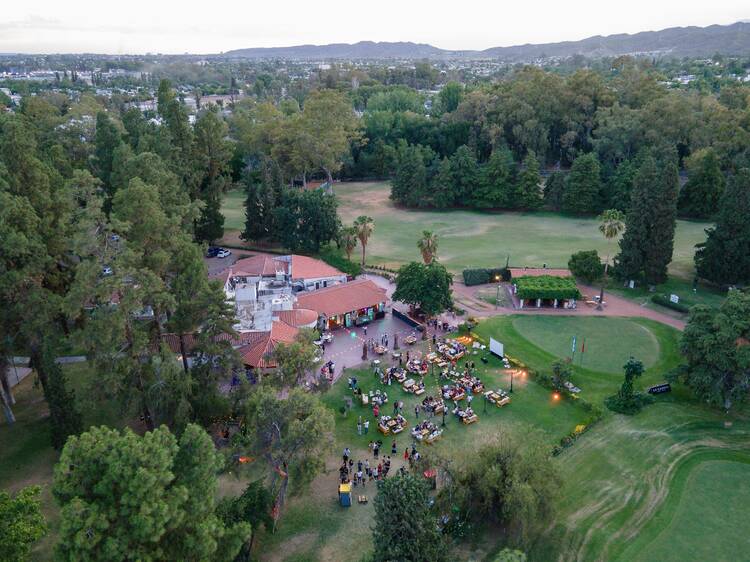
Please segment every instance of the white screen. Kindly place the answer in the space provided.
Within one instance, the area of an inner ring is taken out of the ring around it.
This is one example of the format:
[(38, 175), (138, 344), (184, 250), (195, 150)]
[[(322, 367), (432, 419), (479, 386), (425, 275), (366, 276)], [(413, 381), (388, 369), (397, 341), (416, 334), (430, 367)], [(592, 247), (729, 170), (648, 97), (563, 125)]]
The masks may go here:
[(504, 347), (502, 343), (490, 337), (490, 344), (489, 346), (490, 352), (500, 357), (504, 357)]

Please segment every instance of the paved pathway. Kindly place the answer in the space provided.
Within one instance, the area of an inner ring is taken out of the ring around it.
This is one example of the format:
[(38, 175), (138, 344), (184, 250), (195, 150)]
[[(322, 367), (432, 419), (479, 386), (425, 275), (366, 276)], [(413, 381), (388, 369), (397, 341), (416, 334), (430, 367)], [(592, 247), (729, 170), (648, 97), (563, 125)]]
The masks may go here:
[[(596, 310), (595, 306), (588, 306), (581, 302), (576, 309), (529, 308), (519, 309), (508, 307), (500, 307), (496, 308), (478, 305), (475, 303), (485, 304), (475, 298), (476, 291), (482, 288), (482, 285), (468, 287), (459, 281), (454, 280), (454, 293), (465, 307), (469, 315), (480, 317), (489, 317), (504, 314), (530, 314), (586, 316), (642, 317), (651, 319), (676, 328), (680, 330), (684, 329), (686, 321), (643, 306), (631, 300), (609, 293), (605, 293), (605, 301), (606, 305), (602, 311)], [(600, 290), (586, 285), (578, 284), (579, 288), (583, 294), (598, 295)]]

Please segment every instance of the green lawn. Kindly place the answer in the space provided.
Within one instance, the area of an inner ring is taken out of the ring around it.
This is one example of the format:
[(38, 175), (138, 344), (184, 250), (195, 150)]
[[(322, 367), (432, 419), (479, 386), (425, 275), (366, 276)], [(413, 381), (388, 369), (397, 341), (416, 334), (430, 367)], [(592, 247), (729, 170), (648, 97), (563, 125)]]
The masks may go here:
[[(659, 354), (658, 340), (647, 327), (629, 319), (600, 317), (553, 317), (528, 315), (516, 318), (513, 322), (513, 326), (522, 336), (542, 349), (558, 357), (573, 358), (574, 364), (584, 366), (589, 369), (609, 373), (621, 374), (623, 366), (631, 355), (642, 361), (646, 368), (653, 366), (657, 361)], [(576, 353), (572, 355), (572, 339), (576, 336)], [(584, 353), (580, 352), (585, 340)]]
[[(572, 334), (587, 334), (587, 349), (582, 366), (579, 352), (573, 367), (572, 382), (581, 388), (583, 397), (593, 402), (602, 402), (605, 397), (615, 393), (622, 382), (622, 366), (629, 356), (628, 349), (637, 349), (636, 356), (650, 366), (644, 375), (636, 384), (640, 387), (646, 387), (662, 381), (666, 373), (678, 365), (679, 360), (678, 349), (679, 332), (671, 327), (646, 319), (534, 316), (499, 316), (483, 320), (474, 331), (485, 338), (493, 337), (504, 344), (506, 353), (513, 357), (518, 357), (531, 368), (541, 372), (550, 373), (550, 364), (557, 359), (570, 357)], [(595, 369), (596, 365), (602, 365), (607, 368)], [(611, 342), (609, 336), (618, 341)], [(580, 339), (577, 343), (580, 353)]]
[[(738, 480), (750, 472), (748, 465), (733, 466), (725, 479), (722, 468), (710, 465), (704, 474), (704, 464), (723, 460), (722, 464), (750, 462), (750, 425), (745, 408), (728, 416), (697, 403), (679, 384), (671, 394), (660, 396), (638, 416), (630, 417), (608, 412), (600, 423), (557, 459), (565, 481), (564, 497), (555, 526), (530, 552), (532, 561), (556, 559), (640, 561), (707, 559), (695, 552), (711, 552), (710, 560), (738, 560), (738, 553), (746, 553), (746, 543), (736, 538), (746, 536), (747, 521), (743, 514), (746, 504), (746, 493), (736, 494)], [(658, 355), (637, 385), (643, 388), (659, 381), (680, 361), (677, 351), (678, 331), (645, 319), (537, 317), (496, 317), (482, 322), (474, 331), (485, 337), (492, 335), (503, 342), (507, 353), (520, 358), (534, 369), (548, 372), (552, 359), (569, 354), (569, 336), (556, 337), (554, 329), (584, 332), (591, 329), (590, 320), (605, 322), (594, 325), (601, 334), (619, 334), (622, 340), (603, 348), (616, 357), (641, 337), (636, 328), (647, 329), (658, 343)], [(622, 375), (590, 370), (592, 360), (574, 366), (573, 382), (582, 388), (582, 395), (595, 403), (618, 390)], [(735, 515), (731, 524), (722, 524), (724, 517)], [(537, 340), (529, 342), (521, 333)]]
[[(679, 302), (688, 306), (699, 304), (704, 304), (716, 307), (720, 306), (726, 296), (725, 292), (713, 287), (700, 283), (694, 292), (692, 279), (672, 276), (664, 283), (656, 287), (655, 292), (667, 295), (676, 294), (679, 298)], [(633, 289), (624, 288), (618, 283), (612, 281), (608, 290), (618, 295), (634, 300), (647, 307), (664, 312), (673, 312), (677, 317), (685, 315), (652, 302), (651, 298), (654, 293), (650, 292), (648, 287), (637, 287)]]
[(227, 231), (244, 229), (245, 215), (245, 201), (246, 197), (244, 191), (240, 190), (232, 190), (225, 195), (223, 200), (222, 211), (225, 218), (225, 222), (224, 226)]
[[(356, 376), (360, 387), (366, 392), (377, 388), (387, 392), (390, 400), (383, 411), (391, 413), (393, 401), (403, 400), (405, 415), (411, 427), (415, 422), (414, 406), (429, 394), (438, 395), (440, 382), (438, 375), (428, 375), (425, 379), (427, 390), (420, 398), (404, 392), (399, 385), (383, 386), (369, 368), (350, 369), (323, 397), (324, 402), (336, 412), (335, 453), (328, 466), (330, 472), (316, 479), (309, 493), (290, 502), (277, 534), (259, 537), (265, 560), (321, 560), (358, 561), (371, 547), (372, 506), (355, 505), (348, 509), (340, 508), (336, 501), (336, 480), (341, 451), (346, 446), (350, 447), (355, 459), (366, 458), (369, 440), (383, 439), (383, 453), (390, 454), (393, 437), (378, 433), (371, 409), (355, 402), (352, 410), (343, 415), (338, 410), (352, 394), (347, 385), (347, 376)], [(473, 406), (480, 419), (474, 424), (465, 427), (449, 412), (446, 416), (446, 427), (442, 438), (433, 445), (421, 445), (417, 448), (423, 452), (436, 451), (458, 462), (492, 436), (501, 427), (511, 431), (524, 431), (530, 424), (549, 438), (550, 447), (587, 418), (588, 414), (573, 401), (553, 399), (551, 392), (525, 378), (515, 378), (512, 403), (502, 408), (489, 405), (485, 408), (481, 397), (476, 397)], [(491, 356), (487, 364), (482, 363), (478, 355), (471, 357), (476, 361), (480, 377), (488, 388), (509, 388), (510, 378), (501, 373), (502, 363)], [(396, 437), (398, 454), (393, 459), (395, 469), (402, 465), (404, 449), (412, 444), (412, 439), (407, 429)], [(356, 426), (359, 415), (371, 421), (368, 435), (357, 435)], [(376, 487), (369, 483), (364, 493), (373, 496)], [(443, 418), (437, 417), (434, 421), (439, 424)]]
[[(713, 454), (692, 457), (693, 462), (683, 463), (673, 478), (671, 491), (662, 510), (669, 513), (672, 519), (656, 517), (645, 527), (643, 532), (621, 558), (642, 562), (655, 560), (676, 562), (689, 559), (711, 560), (727, 562), (746, 559), (750, 550), (750, 520), (747, 516), (747, 507), (750, 502), (750, 488), (746, 485), (750, 477), (750, 457)], [(727, 541), (727, 536), (733, 536), (737, 540)]]
[[(386, 182), (368, 183), (337, 183), (335, 189), (340, 205), (339, 210), (342, 220), (346, 223), (363, 214), (374, 217), (376, 230), (368, 246), (369, 263), (398, 264), (421, 258), (415, 244), (423, 229), (431, 230), (438, 234), (440, 241), (439, 253), (441, 261), (452, 271), (458, 272), (468, 267), (484, 267), (504, 265), (508, 254), (513, 265), (565, 267), (571, 254), (579, 250), (597, 249), (602, 256), (606, 256), (608, 249), (594, 218), (569, 217), (551, 213), (490, 213), (460, 210), (450, 211), (412, 211), (394, 208), (388, 198), (390, 187)], [(694, 245), (704, 240), (707, 223), (678, 221), (673, 262), (669, 270), (675, 274), (692, 279)], [(617, 250), (614, 244), (610, 251)]]

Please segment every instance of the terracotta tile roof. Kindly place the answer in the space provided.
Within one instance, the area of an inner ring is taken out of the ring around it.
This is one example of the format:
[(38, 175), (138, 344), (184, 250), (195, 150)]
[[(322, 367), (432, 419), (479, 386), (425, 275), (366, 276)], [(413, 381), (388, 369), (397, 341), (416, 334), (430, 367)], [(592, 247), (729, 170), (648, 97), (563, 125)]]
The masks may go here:
[(328, 316), (339, 315), (387, 301), (386, 289), (381, 288), (372, 281), (367, 279), (360, 279), (310, 292), (298, 293), (296, 307), (309, 309)]
[(320, 260), (305, 256), (299, 255), (291, 255), (291, 271), (292, 279), (309, 279), (331, 277), (346, 275), (337, 269)]
[(513, 268), (512, 266), (509, 270), (512, 278), (516, 278), (524, 276), (528, 276), (535, 277), (545, 275), (564, 277), (572, 277), (570, 270), (559, 268), (555, 269), (551, 268)]
[(267, 276), (275, 276), (278, 270), (288, 273), (288, 264), (284, 261), (265, 254), (260, 254), (237, 261), (232, 267), (232, 271), (230, 275)]
[(280, 311), (274, 314), (281, 321), (289, 325), (297, 328), (310, 326), (316, 323), (318, 319), (318, 313), (312, 310), (301, 308), (296, 309)]
[(298, 329), (287, 324), (281, 321), (273, 321), (271, 330), (267, 332), (251, 332), (251, 341), (239, 348), (239, 352), (243, 362), (247, 366), (257, 368), (270, 368), (277, 367), (271, 356), (274, 350), (279, 343), (292, 343), (298, 333)]

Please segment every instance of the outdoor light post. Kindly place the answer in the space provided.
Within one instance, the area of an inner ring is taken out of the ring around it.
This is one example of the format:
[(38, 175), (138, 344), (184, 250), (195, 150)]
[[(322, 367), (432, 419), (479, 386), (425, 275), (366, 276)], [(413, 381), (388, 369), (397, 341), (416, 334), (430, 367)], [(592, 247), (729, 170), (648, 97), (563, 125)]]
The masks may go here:
[(444, 404), (442, 414), (442, 427), (445, 427), (446, 423), (445, 422), (445, 402)]
[(487, 409), (487, 396), (485, 395), (483, 395), (484, 400), (483, 401), (483, 413), (486, 413)]
[(510, 393), (513, 393), (513, 382), (514, 374), (515, 370), (511, 370), (511, 380), (510, 389)]

